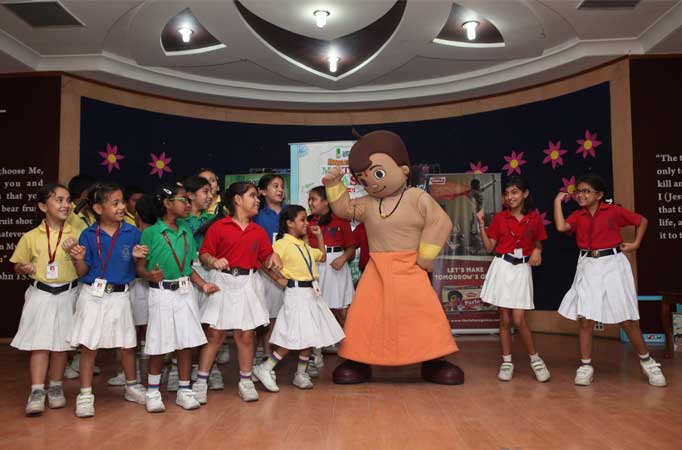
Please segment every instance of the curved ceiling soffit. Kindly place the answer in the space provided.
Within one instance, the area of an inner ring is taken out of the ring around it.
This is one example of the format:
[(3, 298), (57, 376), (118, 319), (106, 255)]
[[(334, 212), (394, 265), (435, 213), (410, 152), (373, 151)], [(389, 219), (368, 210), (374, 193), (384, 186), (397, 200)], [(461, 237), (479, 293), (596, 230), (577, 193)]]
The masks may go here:
[[(362, 29), (329, 41), (309, 37), (286, 30), (263, 19), (253, 13), (237, 0), (233, 0), (244, 21), (254, 35), (279, 56), (285, 60), (320, 77), (333, 81), (338, 81), (351, 75), (373, 60), (390, 41), (396, 32), (405, 12), (407, 0), (399, 0), (380, 18)], [(338, 57), (337, 71), (332, 73), (329, 61), (330, 57)]]

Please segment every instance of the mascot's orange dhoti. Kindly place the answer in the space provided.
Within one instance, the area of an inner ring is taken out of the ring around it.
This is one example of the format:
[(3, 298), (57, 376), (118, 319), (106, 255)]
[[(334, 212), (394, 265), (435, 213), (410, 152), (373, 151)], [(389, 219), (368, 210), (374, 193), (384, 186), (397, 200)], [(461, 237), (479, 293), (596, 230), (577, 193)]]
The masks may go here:
[(375, 131), (360, 138), (351, 149), (349, 163), (351, 171), (369, 195), (351, 200), (341, 180), (342, 172), (335, 167), (325, 177), (327, 196), (334, 214), (342, 218), (358, 220), (365, 224), (370, 250), (370, 260), (362, 276), (352, 304), (349, 309), (344, 330), (346, 335), (338, 354), (348, 360), (334, 370), (333, 381), (342, 385), (367, 381), (371, 376), (370, 364), (381, 365), (402, 365), (422, 363), (422, 377), (428, 381), (443, 384), (462, 384), (464, 379), (462, 370), (441, 358), (458, 350), (440, 302), (429, 281), (427, 273), (451, 232), (452, 224), (448, 216), (429, 194), (420, 189), (407, 187), (410, 165), (408, 153), (401, 138), (393, 132)]

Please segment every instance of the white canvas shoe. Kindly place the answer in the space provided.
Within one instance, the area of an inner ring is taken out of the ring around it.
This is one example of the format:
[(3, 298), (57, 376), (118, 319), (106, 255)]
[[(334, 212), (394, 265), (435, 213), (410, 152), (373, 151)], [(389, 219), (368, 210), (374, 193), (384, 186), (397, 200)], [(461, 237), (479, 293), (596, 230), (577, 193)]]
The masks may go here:
[(293, 381), (293, 385), (301, 389), (312, 389), (314, 386), (310, 378), (310, 376), (306, 373), (296, 373)]
[(643, 372), (648, 378), (649, 385), (660, 387), (664, 387), (667, 385), (667, 381), (660, 368), (660, 363), (657, 363), (654, 359), (650, 357), (645, 361), (640, 360), (640, 364)]
[(125, 400), (136, 403), (142, 405), (146, 405), (146, 388), (141, 384), (136, 384), (131, 386), (126, 386), (124, 396)]
[(272, 376), (272, 371), (266, 369), (260, 364), (253, 367), (253, 373), (268, 391), (273, 392), (279, 392), (279, 388), (276, 383), (276, 380)]
[(538, 382), (545, 382), (549, 380), (551, 376), (549, 371), (546, 366), (543, 360), (540, 357), (540, 359), (530, 363), (535, 375)]
[(77, 417), (82, 418), (86, 418), (95, 416), (95, 411), (94, 402), (95, 398), (94, 394), (82, 394), (82, 393), (77, 396), (76, 403), (76, 409), (75, 413)]
[(50, 386), (47, 391), (48, 407), (51, 409), (56, 409), (65, 407), (66, 403), (66, 399), (64, 393), (63, 386)]
[(176, 396), (176, 404), (180, 406), (186, 410), (191, 410), (199, 408), (200, 404), (196, 398), (193, 390), (184, 388), (182, 389), (178, 389)]
[(146, 403), (145, 402), (147, 412), (154, 413), (160, 412), (164, 412), (165, 408), (160, 391), (156, 389), (154, 390), (149, 390), (145, 393)]
[(577, 369), (574, 382), (576, 385), (583, 386), (589, 386), (593, 381), (594, 371), (594, 367), (588, 364), (583, 364)]
[(200, 383), (200, 384), (195, 382), (192, 387), (192, 389), (198, 402), (202, 405), (207, 404), (207, 393), (208, 387), (207, 383)]
[(37, 389), (32, 391), (29, 397), (26, 405), (25, 412), (27, 416), (35, 416), (40, 415), (44, 412), (45, 406), (45, 402), (46, 394), (44, 390)]
[(238, 384), (239, 395), (242, 399), (242, 400), (246, 402), (251, 402), (256, 401), (260, 398), (252, 381), (247, 379), (246, 380), (242, 379)]
[(513, 363), (509, 362), (503, 362), (500, 367), (498, 374), (498, 380), (503, 381), (509, 381), (513, 378), (514, 367)]

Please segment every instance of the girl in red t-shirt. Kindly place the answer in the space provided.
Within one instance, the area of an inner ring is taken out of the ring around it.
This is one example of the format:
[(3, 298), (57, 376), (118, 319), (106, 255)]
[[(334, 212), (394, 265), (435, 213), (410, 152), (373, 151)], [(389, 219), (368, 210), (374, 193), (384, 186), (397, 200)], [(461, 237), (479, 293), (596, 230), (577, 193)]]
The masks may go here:
[(485, 229), (482, 209), (477, 215), (481, 231), (481, 236), (487, 252), (495, 251), (495, 256), (488, 270), (481, 293), (481, 299), (485, 302), (497, 306), (500, 313), (500, 337), (503, 359), (497, 378), (502, 381), (510, 381), (513, 375), (511, 325), (514, 324), (529, 354), (531, 366), (538, 381), (543, 382), (550, 380), (550, 374), (544, 362), (537, 353), (533, 340), (531, 331), (525, 320), (525, 311), (534, 309), (533, 296), (532, 266), (537, 266), (541, 264), (542, 241), (548, 238), (541, 218), (533, 207), (527, 180), (519, 175), (508, 178), (504, 185), (504, 201), (507, 208), (496, 214), (487, 230)]
[[(216, 217), (199, 229), (198, 233), (205, 236), (198, 256), (204, 266), (210, 267), (209, 279), (221, 288), (219, 292), (201, 305), (201, 322), (208, 324), (207, 335), (208, 343), (201, 349), (197, 382), (192, 387), (200, 404), (207, 403), (207, 380), (218, 351), (225, 340), (228, 330), (232, 330), (237, 349), (240, 377), (238, 388), (240, 397), (246, 402), (258, 400), (258, 394), (251, 379), (254, 354), (254, 331), (257, 327), (269, 324), (269, 316), (264, 297), (264, 289), (258, 270), (261, 265), (277, 269), (281, 268), (281, 262), (273, 249), (266, 231), (251, 220), (259, 211), (259, 201), (256, 186), (248, 182), (237, 182), (230, 185), (221, 200)], [(225, 207), (230, 215), (225, 217)]]
[[(568, 199), (568, 193), (562, 192), (557, 195), (554, 202), (554, 217), (557, 230), (561, 232), (574, 233), (580, 250), (575, 277), (572, 286), (565, 295), (559, 308), (559, 313), (566, 318), (579, 321), (579, 337), (581, 357), (581, 365), (578, 369), (574, 380), (576, 385), (590, 385), (593, 379), (594, 370), (591, 364), (592, 342), (592, 332), (595, 322), (621, 324), (639, 355), (643, 373), (647, 376), (651, 385), (665, 387), (666, 381), (658, 363), (649, 354), (638, 323), (639, 318), (637, 297), (633, 274), (629, 263), (623, 252), (632, 252), (639, 248), (647, 227), (647, 218), (620, 206), (603, 203), (607, 190), (605, 181), (599, 175), (589, 174), (578, 179), (575, 192), (576, 200), (580, 208), (564, 219), (562, 203)], [(631, 243), (624, 243), (620, 233), (620, 228), (634, 225), (636, 230), (635, 240)]]

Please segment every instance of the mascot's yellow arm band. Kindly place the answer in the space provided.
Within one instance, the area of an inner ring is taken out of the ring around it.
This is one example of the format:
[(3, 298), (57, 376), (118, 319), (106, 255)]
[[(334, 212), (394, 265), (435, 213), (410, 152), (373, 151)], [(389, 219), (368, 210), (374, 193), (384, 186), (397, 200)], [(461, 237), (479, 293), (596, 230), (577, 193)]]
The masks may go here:
[(346, 188), (342, 181), (338, 184), (331, 186), (327, 186), (326, 189), (327, 198), (329, 202), (334, 202), (343, 196), (346, 192)]
[(442, 247), (437, 245), (424, 243), (419, 243), (419, 256), (426, 259), (435, 259), (440, 252)]

